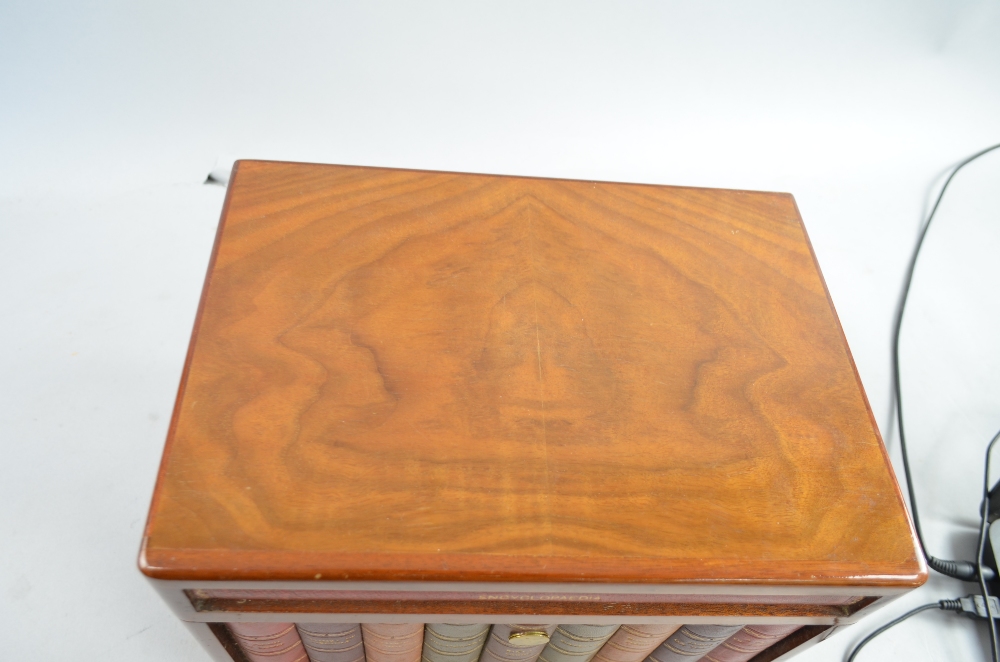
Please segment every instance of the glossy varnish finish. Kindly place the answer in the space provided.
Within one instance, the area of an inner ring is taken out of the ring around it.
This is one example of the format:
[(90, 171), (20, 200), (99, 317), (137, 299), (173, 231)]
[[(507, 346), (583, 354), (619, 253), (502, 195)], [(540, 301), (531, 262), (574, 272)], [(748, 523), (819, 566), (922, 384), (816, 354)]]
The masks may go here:
[(141, 567), (152, 577), (182, 579), (300, 579), (657, 582), (731, 582), (912, 587), (925, 578), (903, 505), (844, 339), (791, 195), (781, 194), (266, 162), (240, 162), (234, 174), (147, 528)]

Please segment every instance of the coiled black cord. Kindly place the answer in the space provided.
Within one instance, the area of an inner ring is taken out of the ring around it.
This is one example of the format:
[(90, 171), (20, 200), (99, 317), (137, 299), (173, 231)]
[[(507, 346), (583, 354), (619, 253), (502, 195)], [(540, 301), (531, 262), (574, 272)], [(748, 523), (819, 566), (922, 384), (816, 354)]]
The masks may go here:
[[(985, 459), (983, 498), (981, 506), (981, 518), (977, 556), (978, 570), (978, 579), (983, 600), (989, 615), (989, 594), (986, 582), (986, 568), (983, 564), (988, 527), (990, 464), (991, 454), (994, 446), (1000, 438), (1000, 431), (998, 431), (987, 447)], [(995, 618), (991, 614), (988, 618), (992, 657), (994, 662), (1000, 662), (1000, 648)]]
[[(923, 605), (909, 611), (900, 616), (867, 635), (851, 650), (845, 662), (853, 662), (862, 648), (876, 637), (887, 630), (913, 616), (924, 611), (935, 609), (960, 613), (976, 619), (986, 618), (990, 621), (992, 630), (994, 619), (988, 615), (1000, 611), (1000, 603), (978, 596), (969, 595), (963, 598), (945, 599)], [(995, 642), (995, 638), (990, 640)], [(981, 598), (981, 602), (977, 598)]]
[(997, 631), (996, 618), (986, 583), (995, 577), (994, 571), (983, 563), (988, 526), (990, 465), (991, 451), (1000, 438), (1000, 431), (996, 434), (988, 445), (985, 461), (983, 499), (980, 509), (981, 520), (976, 562), (939, 559), (928, 554), (922, 534), (907, 453), (902, 400), (899, 353), (900, 334), (907, 299), (919, 253), (932, 221), (950, 182), (965, 165), (990, 152), (1000, 148), (1000, 143), (980, 151), (959, 162), (948, 175), (920, 232), (909, 262), (897, 307), (893, 332), (893, 385), (902, 460), (914, 526), (921, 551), (932, 569), (947, 576), (967, 581), (978, 581), (982, 602), (982, 613), (978, 611), (971, 597), (957, 600), (943, 600), (921, 606), (906, 613), (869, 634), (858, 643), (847, 658), (847, 662), (853, 662), (859, 651), (876, 636), (916, 614), (935, 608), (950, 611), (961, 611), (988, 620), (993, 662), (1000, 662), (1000, 638)]
[(893, 334), (893, 367), (895, 407), (903, 467), (906, 479), (911, 514), (919, 544), (929, 566), (934, 570), (947, 576), (967, 581), (978, 581), (981, 572), (985, 573), (985, 581), (992, 580), (995, 576), (991, 568), (981, 565), (981, 559), (975, 562), (939, 559), (929, 554), (922, 534), (914, 488), (909, 465), (905, 434), (901, 386), (899, 352), (900, 335), (906, 303), (919, 253), (932, 221), (944, 195), (953, 178), (965, 165), (994, 150), (1000, 148), (1000, 144), (996, 144), (971, 155), (956, 165), (946, 179), (925, 222), (922, 227), (908, 265), (896, 312)]

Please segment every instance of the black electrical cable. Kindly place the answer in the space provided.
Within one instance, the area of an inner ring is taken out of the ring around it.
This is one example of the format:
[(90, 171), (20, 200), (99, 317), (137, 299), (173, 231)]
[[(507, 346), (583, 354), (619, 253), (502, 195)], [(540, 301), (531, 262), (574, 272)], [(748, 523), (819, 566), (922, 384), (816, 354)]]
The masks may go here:
[(912, 616), (924, 611), (932, 609), (944, 609), (955, 610), (952, 608), (944, 606), (944, 603), (954, 601), (943, 601), (923, 605), (912, 610), (893, 620), (874, 631), (862, 639), (854, 648), (847, 659), (847, 662), (852, 662), (863, 647), (878, 635)]
[[(978, 579), (983, 600), (982, 611), (978, 611), (975, 604), (967, 599), (941, 600), (936, 603), (925, 604), (910, 611), (877, 629), (862, 639), (850, 652), (846, 662), (853, 662), (858, 653), (866, 644), (885, 631), (916, 614), (934, 608), (950, 611), (961, 612), (978, 617), (986, 618), (989, 623), (989, 628), (992, 658), (994, 662), (1000, 662), (1000, 639), (997, 632), (996, 621), (990, 608), (990, 598), (986, 583), (983, 562), (988, 525), (988, 516), (990, 461), (993, 448), (1000, 439), (1000, 430), (989, 443), (986, 453), (984, 473), (984, 496), (982, 504), (977, 558), (979, 568)], [(963, 605), (964, 600), (967, 604)]]
[(909, 262), (897, 307), (893, 335), (893, 368), (895, 405), (903, 467), (906, 479), (911, 512), (918, 541), (929, 566), (936, 571), (951, 577), (968, 581), (976, 581), (982, 571), (986, 573), (986, 581), (994, 578), (992, 569), (982, 566), (981, 559), (976, 563), (939, 559), (929, 554), (925, 545), (919, 519), (913, 483), (909, 466), (904, 425), (900, 373), (899, 350), (900, 334), (905, 307), (917, 260), (920, 251), (928, 230), (948, 186), (957, 173), (967, 164), (1000, 147), (999, 143), (969, 156), (954, 167), (945, 181), (925, 222), (922, 227)]
[(987, 448), (985, 459), (983, 501), (981, 505), (981, 519), (977, 557), (978, 576), (981, 592), (985, 605), (989, 627), (992, 658), (994, 662), (1000, 662), (1000, 648), (998, 648), (998, 636), (995, 619), (991, 614), (988, 589), (986, 583), (983, 560), (987, 531), (989, 504), (989, 496), (990, 458), (994, 446), (1000, 438), (1000, 431), (998, 431), (989, 444)]

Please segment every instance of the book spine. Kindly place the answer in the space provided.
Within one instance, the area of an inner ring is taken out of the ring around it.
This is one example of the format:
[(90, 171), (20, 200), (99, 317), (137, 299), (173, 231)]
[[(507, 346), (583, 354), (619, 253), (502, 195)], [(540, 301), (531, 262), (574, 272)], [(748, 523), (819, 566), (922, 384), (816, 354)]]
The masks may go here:
[(422, 648), (424, 624), (363, 624), (361, 627), (365, 653), (367, 662), (419, 662)]
[(306, 662), (308, 658), (295, 625), (291, 623), (281, 623), (247, 622), (245, 623), (228, 623), (228, 628), (236, 640), (244, 654), (250, 662)]
[(641, 662), (671, 635), (679, 629), (680, 625), (623, 625), (601, 648), (594, 658), (595, 662)]
[(589, 662), (620, 627), (616, 625), (593, 625), (571, 624), (558, 626), (554, 632), (551, 639), (539, 656), (539, 662)]
[(523, 646), (511, 645), (511, 635), (516, 633), (533, 632), (544, 632), (549, 638), (556, 629), (557, 625), (519, 625), (497, 624), (492, 627), (479, 662), (535, 662), (546, 645), (547, 641), (531, 646)]
[(711, 625), (684, 625), (661, 644), (646, 660), (653, 662), (689, 662), (702, 658), (744, 627), (740, 625), (731, 626)]
[(425, 629), (422, 658), (423, 662), (478, 662), (490, 628), (490, 624), (427, 624)]
[(754, 625), (745, 627), (718, 646), (703, 658), (706, 662), (747, 662), (755, 656), (800, 628), (800, 625)]
[(296, 624), (305, 649), (311, 662), (365, 662), (365, 651), (362, 639), (360, 624), (318, 623)]

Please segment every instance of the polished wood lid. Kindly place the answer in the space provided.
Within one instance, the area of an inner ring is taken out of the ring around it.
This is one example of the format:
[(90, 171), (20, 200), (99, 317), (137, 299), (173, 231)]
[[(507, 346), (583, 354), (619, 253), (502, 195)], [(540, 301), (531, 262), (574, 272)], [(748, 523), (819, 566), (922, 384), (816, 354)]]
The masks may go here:
[(915, 586), (926, 576), (900, 494), (843, 335), (792, 197), (786, 194), (242, 160), (234, 170), (148, 522), (140, 564), (148, 576), (176, 579), (276, 579), (659, 583), (679, 582)]

